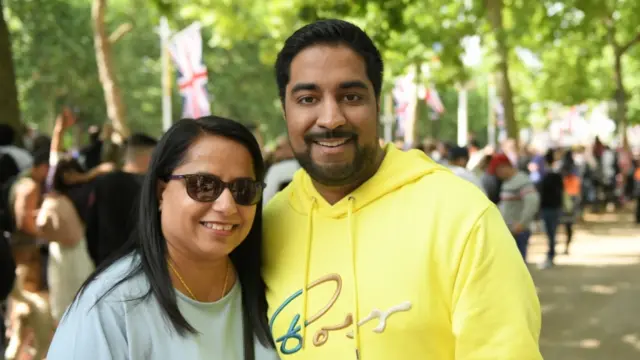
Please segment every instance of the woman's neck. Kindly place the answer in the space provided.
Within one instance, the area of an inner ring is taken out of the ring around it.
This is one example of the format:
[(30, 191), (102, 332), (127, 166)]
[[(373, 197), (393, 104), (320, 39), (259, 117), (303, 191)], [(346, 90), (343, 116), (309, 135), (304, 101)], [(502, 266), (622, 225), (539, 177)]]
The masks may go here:
[(169, 247), (168, 268), (172, 283), (175, 288), (185, 295), (197, 301), (204, 302), (214, 302), (219, 300), (229, 292), (236, 280), (236, 274), (228, 255), (218, 259), (205, 261), (199, 260), (195, 260)]

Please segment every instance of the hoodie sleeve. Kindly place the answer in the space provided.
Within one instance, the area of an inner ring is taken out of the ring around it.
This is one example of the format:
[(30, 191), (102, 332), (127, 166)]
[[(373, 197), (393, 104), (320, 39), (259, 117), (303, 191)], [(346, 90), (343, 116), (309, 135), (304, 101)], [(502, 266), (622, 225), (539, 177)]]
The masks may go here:
[(541, 325), (540, 305), (532, 279), (509, 231), (497, 208), (492, 205), (483, 213), (470, 232), (459, 261), (453, 289), (452, 304), (452, 325), (456, 343), (455, 348), (456, 360), (542, 360), (539, 348), (539, 337)]

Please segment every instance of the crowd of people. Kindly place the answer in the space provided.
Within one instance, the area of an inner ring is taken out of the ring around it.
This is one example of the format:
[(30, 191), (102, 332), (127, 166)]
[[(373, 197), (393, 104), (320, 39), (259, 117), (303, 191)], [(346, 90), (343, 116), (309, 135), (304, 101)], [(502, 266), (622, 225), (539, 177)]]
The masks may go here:
[[(500, 149), (480, 148), (474, 140), (466, 148), (428, 141), (407, 152), (403, 144), (384, 144), (377, 135), (383, 62), (372, 40), (357, 26), (340, 20), (324, 20), (300, 28), (285, 42), (274, 67), (288, 130), (271, 153), (264, 150), (257, 130), (218, 116), (179, 120), (158, 140), (144, 134), (132, 134), (121, 145), (111, 141), (111, 128), (90, 129), (88, 146), (74, 150), (63, 146), (64, 133), (77, 124), (76, 115), (67, 108), (57, 117), (52, 135), (26, 139), (27, 149), (14, 146), (15, 132), (4, 125), (0, 130), (2, 253), (2, 293), (10, 338), (4, 355), (14, 360), (29, 346), (36, 348), (35, 358), (62, 359), (310, 359), (343, 358), (368, 359), (466, 358), (539, 359), (540, 306), (526, 262), (529, 237), (539, 219), (549, 239), (549, 254), (541, 269), (554, 266), (556, 233), (561, 224), (567, 231), (564, 253), (569, 253), (574, 226), (589, 203), (598, 212), (608, 202), (619, 203), (624, 195), (640, 197), (638, 164), (620, 166), (616, 152), (596, 141), (593, 149), (550, 149), (543, 155), (534, 150), (518, 152), (509, 140)], [(52, 337), (33, 335), (50, 324)], [(41, 301), (25, 299), (24, 293), (41, 294)]]

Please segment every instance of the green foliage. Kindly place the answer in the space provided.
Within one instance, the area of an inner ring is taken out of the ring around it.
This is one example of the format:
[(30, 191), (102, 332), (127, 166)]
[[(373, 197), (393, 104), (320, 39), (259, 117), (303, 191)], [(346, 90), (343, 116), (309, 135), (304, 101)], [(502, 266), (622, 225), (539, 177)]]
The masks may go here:
[[(640, 2), (627, 0), (504, 1), (502, 31), (498, 32), (490, 26), (485, 0), (436, 0), (430, 1), (384, 0), (292, 0), (288, 2), (241, 0), (110, 0), (106, 19), (109, 32), (128, 21), (134, 29), (113, 46), (115, 68), (127, 109), (130, 129), (159, 135), (161, 131), (160, 44), (156, 30), (160, 14), (168, 15), (173, 30), (181, 29), (197, 20), (203, 25), (204, 56), (209, 72), (212, 112), (248, 123), (260, 124), (269, 140), (285, 132), (272, 68), (277, 52), (285, 39), (297, 28), (316, 19), (338, 17), (362, 26), (381, 48), (386, 65), (384, 91), (390, 91), (395, 77), (404, 73), (409, 66), (422, 63), (430, 64), (429, 81), (434, 82), (448, 111), (437, 121), (431, 121), (425, 104), (420, 106), (417, 130), (421, 136), (434, 135), (450, 141), (455, 141), (457, 97), (454, 85), (471, 81), (476, 85), (469, 93), (469, 128), (482, 140), (487, 130), (486, 77), (497, 65), (496, 35), (503, 36), (510, 50), (508, 55), (516, 116), (520, 121), (535, 120), (538, 126), (543, 123), (544, 103), (559, 103), (570, 105), (585, 101), (610, 100), (614, 95), (612, 38), (621, 46), (629, 43), (640, 32)], [(104, 100), (96, 68), (90, 12), (91, 0), (4, 0), (5, 16), (11, 32), (21, 110), (25, 121), (38, 124), (47, 131), (61, 103), (73, 104), (83, 110), (83, 122), (99, 124), (106, 120)], [(628, 90), (628, 114), (631, 121), (640, 122), (640, 75), (640, 45), (632, 47), (624, 57), (625, 84)], [(461, 59), (463, 51), (461, 40), (474, 35), (482, 39), (482, 62), (476, 69), (465, 67)], [(541, 66), (528, 65), (514, 52), (518, 48), (528, 49), (541, 61)], [(174, 82), (174, 119), (179, 117), (182, 105)]]
[[(640, 1), (590, 0), (565, 0), (563, 1), (543, 1), (547, 11), (546, 16), (538, 20), (537, 26), (545, 36), (536, 36), (534, 31), (526, 38), (528, 46), (538, 54), (543, 64), (542, 68), (529, 74), (535, 78), (533, 83), (538, 101), (553, 101), (568, 105), (591, 101), (606, 101), (614, 99), (616, 88), (614, 77), (614, 63), (615, 59), (613, 41), (620, 47), (627, 45), (635, 38), (640, 36), (640, 29), (637, 25), (640, 21)], [(627, 89), (628, 109), (627, 114), (631, 123), (640, 121), (640, 93), (629, 89), (636, 89), (640, 81), (638, 74), (640, 63), (637, 59), (640, 52), (639, 43), (631, 47), (623, 57), (623, 72), (624, 82)]]
[[(91, 19), (91, 0), (7, 0), (9, 25), (14, 35), (13, 45), (19, 91), (24, 121), (38, 125), (44, 131), (49, 131), (57, 111), (63, 103), (78, 107), (82, 112), (81, 121), (86, 124), (102, 124), (106, 119), (106, 110), (96, 67)], [(134, 28), (112, 47), (116, 72), (127, 110), (127, 120), (132, 131), (143, 131), (157, 136), (161, 134), (161, 82), (160, 41), (156, 31), (160, 10), (175, 9), (168, 3), (158, 8), (151, 7), (145, 0), (110, 0), (106, 21), (110, 32), (122, 23), (131, 23)], [(283, 130), (282, 117), (275, 102), (277, 93), (271, 67), (260, 61), (261, 48), (258, 42), (238, 39), (223, 46), (217, 45), (211, 31), (203, 30), (205, 62), (208, 66), (210, 82), (208, 87), (213, 96), (212, 109), (214, 113), (247, 122), (263, 124), (268, 136), (278, 136)], [(182, 104), (174, 82), (173, 119), (179, 118)], [(190, 20), (173, 26), (174, 30), (187, 25)]]
[[(7, 5), (10, 10), (10, 26), (14, 35), (13, 47), (16, 63), (21, 105), (24, 121), (38, 125), (44, 131), (49, 131), (56, 114), (63, 104), (77, 107), (81, 112), (80, 123), (85, 124), (102, 124), (106, 119), (106, 110), (96, 67), (91, 18), (91, 2), (86, 0), (8, 0)], [(160, 95), (160, 78), (159, 55), (159, 41), (154, 32), (154, 12), (140, 13), (129, 1), (112, 1), (107, 18), (108, 30), (113, 31), (120, 23), (131, 22), (134, 27), (133, 31), (122, 38), (113, 48), (118, 80), (122, 87), (129, 120), (132, 129), (156, 135), (161, 134)], [(133, 1), (133, 5), (141, 5), (141, 1)]]

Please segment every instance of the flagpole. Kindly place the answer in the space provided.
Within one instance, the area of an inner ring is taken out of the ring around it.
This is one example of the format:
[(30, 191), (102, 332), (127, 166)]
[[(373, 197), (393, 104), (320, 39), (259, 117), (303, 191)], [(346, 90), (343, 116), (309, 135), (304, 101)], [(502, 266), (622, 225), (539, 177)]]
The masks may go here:
[(467, 145), (468, 137), (468, 121), (467, 100), (467, 96), (468, 92), (466, 83), (459, 86), (458, 93), (458, 103), (457, 136), (457, 140), (458, 146), (463, 147)]
[(169, 50), (169, 40), (171, 33), (166, 17), (162, 16), (160, 20), (161, 53), (162, 79), (162, 115), (163, 131), (166, 132), (171, 127), (172, 121), (172, 104), (170, 63)]
[(495, 88), (493, 84), (493, 78), (490, 72), (487, 76), (487, 86), (488, 91), (487, 95), (488, 117), (488, 125), (487, 129), (488, 143), (491, 147), (495, 148), (496, 142), (496, 123), (494, 103), (495, 95)]

